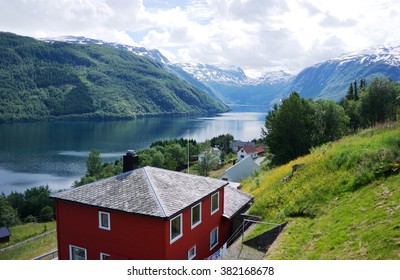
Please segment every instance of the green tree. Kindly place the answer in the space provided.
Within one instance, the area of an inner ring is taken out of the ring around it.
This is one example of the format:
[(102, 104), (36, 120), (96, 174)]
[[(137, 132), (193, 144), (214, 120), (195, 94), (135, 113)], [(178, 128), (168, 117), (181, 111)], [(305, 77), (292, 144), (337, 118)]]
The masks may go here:
[(160, 151), (156, 151), (153, 156), (151, 160), (151, 166), (156, 167), (163, 168), (165, 162), (165, 158), (162, 152)]
[(102, 169), (102, 161), (100, 157), (100, 153), (98, 150), (94, 149), (90, 152), (86, 163), (87, 169), (87, 171), (86, 176), (90, 177), (94, 177), (96, 178), (100, 176)]
[(210, 151), (209, 149), (204, 151), (201, 158), (196, 166), (196, 171), (202, 176), (208, 176), (210, 171), (212, 170), (213, 160), (213, 155)]
[(348, 127), (350, 131), (354, 132), (358, 130), (358, 129), (362, 127), (362, 124), (360, 112), (360, 103), (359, 101), (351, 100), (344, 99), (342, 103), (341, 104), (344, 109), (345, 113), (348, 117), (349, 121)]
[(54, 201), (49, 197), (51, 192), (48, 186), (43, 186), (35, 187), (28, 189), (24, 192), (25, 204), (20, 214), (22, 218), (32, 215), (36, 217), (40, 216), (40, 211), (46, 206), (54, 207)]
[(355, 80), (354, 83), (354, 100), (358, 100), (359, 98), (358, 93), (358, 89), (357, 80)]
[(46, 206), (42, 208), (39, 214), (40, 218), (40, 220), (44, 222), (51, 221), (53, 219), (54, 213), (53, 208), (49, 206)]
[(347, 91), (346, 99), (349, 100), (354, 100), (354, 96), (353, 83), (350, 83), (349, 87)]
[(334, 141), (340, 138), (347, 132), (349, 124), (349, 118), (346, 114), (344, 108), (338, 105), (334, 102), (329, 100), (318, 100), (314, 102), (315, 111), (315, 115), (314, 119), (315, 123), (315, 129), (313, 142), (313, 146), (318, 146), (322, 144), (327, 142)]
[(0, 226), (6, 226), (8, 227), (16, 225), (20, 223), (17, 210), (13, 208), (7, 200), (4, 194), (0, 194)]
[(314, 119), (315, 111), (311, 100), (305, 99), (301, 99), (299, 94), (297, 92), (293, 92), (288, 98), (283, 100), (282, 105), (279, 106), (275, 105), (271, 111), (267, 114), (265, 124), (266, 130), (264, 132), (266, 143), (269, 147), (271, 152), (274, 156), (272, 161), (276, 164), (281, 164), (286, 162), (299, 156), (307, 153), (312, 145), (313, 134), (315, 125), (313, 119)]
[(367, 88), (365, 92), (361, 98), (361, 116), (366, 126), (374, 125), (377, 123), (382, 123), (388, 120), (396, 120), (397, 114), (396, 114), (398, 98), (399, 94), (395, 83), (391, 79), (375, 78)]

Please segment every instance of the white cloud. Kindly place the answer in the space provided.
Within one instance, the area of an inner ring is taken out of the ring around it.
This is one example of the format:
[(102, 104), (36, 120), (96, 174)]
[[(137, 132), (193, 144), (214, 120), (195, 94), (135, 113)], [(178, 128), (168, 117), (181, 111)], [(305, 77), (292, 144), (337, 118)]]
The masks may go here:
[[(192, 60), (208, 63), (227, 63), (241, 67), (254, 75), (263, 71), (281, 69), (295, 73), (307, 66), (343, 53), (393, 41), (400, 41), (400, 34), (394, 29), (400, 25), (400, 2), (396, 0), (211, 0), (170, 1), (150, 0), (19, 0), (8, 1), (0, 0), (0, 30), (18, 33), (24, 35), (40, 37), (66, 35), (78, 35), (130, 44), (139, 44), (146, 47), (160, 49), (169, 59)], [(137, 34), (134, 41), (128, 34)]]

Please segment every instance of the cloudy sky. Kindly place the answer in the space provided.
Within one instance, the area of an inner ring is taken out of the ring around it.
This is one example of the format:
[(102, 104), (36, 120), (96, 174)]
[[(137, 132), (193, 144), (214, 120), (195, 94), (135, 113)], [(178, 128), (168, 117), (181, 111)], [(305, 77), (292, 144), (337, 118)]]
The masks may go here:
[(186, 0), (0, 0), (0, 30), (36, 37), (52, 37), (66, 35), (76, 35), (139, 46), (158, 49), (171, 60), (229, 64), (241, 67), (249, 76), (257, 76), (266, 71), (283, 70), (294, 74), (306, 67), (319, 62), (345, 53), (378, 45), (400, 42), (400, 1), (396, 0)]

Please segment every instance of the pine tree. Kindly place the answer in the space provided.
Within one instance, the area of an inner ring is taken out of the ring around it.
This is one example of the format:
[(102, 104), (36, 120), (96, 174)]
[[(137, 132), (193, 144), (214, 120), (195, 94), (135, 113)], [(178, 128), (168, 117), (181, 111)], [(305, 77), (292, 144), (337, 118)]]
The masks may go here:
[(361, 91), (365, 89), (366, 87), (366, 83), (365, 79), (361, 79), (360, 82), (360, 89)]
[(355, 80), (354, 83), (354, 100), (358, 100), (359, 99), (358, 96), (358, 91), (357, 80)]
[(354, 98), (353, 83), (350, 83), (349, 88), (347, 92), (346, 99), (349, 100), (353, 100)]

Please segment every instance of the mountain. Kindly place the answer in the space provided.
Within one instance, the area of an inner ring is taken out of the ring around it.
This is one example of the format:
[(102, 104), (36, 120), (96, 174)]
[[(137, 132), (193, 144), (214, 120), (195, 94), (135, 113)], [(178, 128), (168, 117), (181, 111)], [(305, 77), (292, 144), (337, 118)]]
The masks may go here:
[(164, 56), (156, 49), (147, 49), (143, 47), (137, 47), (118, 43), (102, 41), (102, 40), (95, 39), (79, 36), (61, 36), (59, 37), (53, 37), (39, 38), (39, 40), (50, 43), (64, 42), (68, 43), (85, 44), (91, 44), (108, 46), (135, 53), (135, 54), (153, 59), (161, 63), (166, 64), (170, 61)]
[(112, 42), (108, 42), (96, 39), (89, 38), (78, 36), (62, 36), (60, 37), (55, 37), (39, 38), (39, 40), (51, 43), (64, 42), (74, 44), (87, 44), (102, 45), (112, 47), (131, 52), (137, 55), (146, 57), (156, 61), (163, 65), (166, 71), (168, 71), (179, 77), (198, 88), (206, 92), (214, 98), (222, 100), (215, 93), (215, 92), (190, 73), (186, 71), (177, 64), (171, 63), (161, 52), (156, 49), (147, 49), (143, 47), (138, 47), (122, 44)]
[[(56, 41), (42, 41), (9, 33), (0, 32), (0, 122), (11, 121), (41, 120), (75, 118), (117, 119), (132, 118), (143, 116), (207, 114), (227, 111), (228, 107), (208, 94), (166, 70), (164, 65), (156, 60), (148, 58), (149, 55), (159, 55), (156, 51), (150, 53), (144, 49), (136, 48), (143, 53), (139, 56), (131, 51), (105, 44), (85, 43), (78, 41), (74, 44)], [(162, 55), (157, 58), (163, 59)]]
[(391, 78), (395, 81), (400, 81), (400, 45), (394, 46), (379, 46), (372, 48), (347, 54), (325, 61), (304, 69), (298, 74), (288, 87), (287, 94), (293, 91), (298, 91), (302, 97), (319, 98), (330, 99), (338, 101), (345, 96), (351, 82), (362, 79), (366, 79), (367, 83), (375, 77), (387, 77)]
[(228, 104), (255, 105), (269, 105), (274, 102), (278, 102), (282, 93), (282, 91), (293, 78), (293, 76), (282, 71), (279, 71), (267, 73), (258, 79), (253, 79), (248, 77), (241, 68), (227, 65), (214, 65), (199, 63), (176, 63), (175, 66), (180, 68), (191, 76), (204, 84), (208, 87), (224, 102)]
[(54, 38), (44, 38), (40, 40), (54, 44), (65, 42), (77, 45), (92, 45), (112, 47), (139, 55), (144, 58), (148, 58), (155, 62), (166, 71), (176, 76), (206, 93), (213, 98), (230, 105), (261, 105), (269, 109), (275, 103), (279, 103), (282, 98), (288, 97), (291, 92), (298, 91), (302, 97), (329, 99), (338, 101), (345, 96), (350, 83), (355, 80), (366, 79), (367, 83), (375, 77), (389, 77), (399, 82), (400, 72), (400, 44), (389, 46), (380, 46), (347, 54), (327, 60), (306, 68), (295, 76), (281, 71), (269, 72), (257, 79), (249, 78), (241, 68), (235, 66), (219, 64), (214, 65), (194, 62), (179, 63), (170, 61), (157, 50), (131, 46), (82, 37), (65, 36)]

